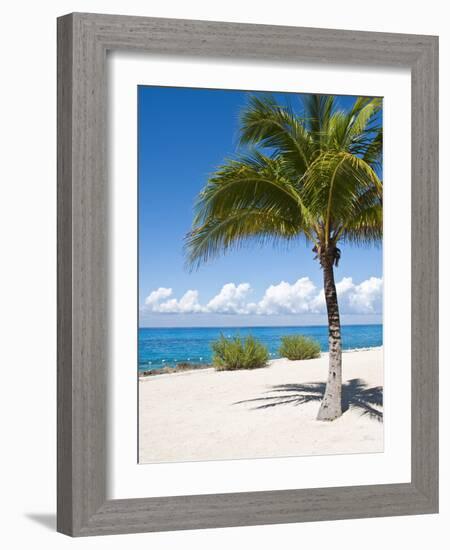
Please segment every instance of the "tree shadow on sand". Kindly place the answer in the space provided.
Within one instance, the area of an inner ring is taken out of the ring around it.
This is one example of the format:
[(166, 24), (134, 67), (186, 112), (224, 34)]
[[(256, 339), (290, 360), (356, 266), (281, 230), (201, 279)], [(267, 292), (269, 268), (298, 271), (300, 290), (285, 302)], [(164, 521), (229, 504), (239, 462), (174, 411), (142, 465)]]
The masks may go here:
[[(267, 393), (276, 393), (276, 395), (245, 400), (237, 402), (234, 404), (254, 403), (256, 406), (252, 409), (265, 409), (281, 405), (292, 405), (296, 406), (323, 399), (326, 384), (322, 382), (314, 382), (316, 383), (296, 384), (295, 383), (289, 384), (275, 385)], [(369, 388), (363, 380), (359, 379), (351, 379), (342, 385), (342, 408), (344, 413), (350, 408), (359, 410), (362, 414), (381, 422), (383, 419), (383, 413), (381, 409), (383, 405), (383, 388), (380, 386)]]

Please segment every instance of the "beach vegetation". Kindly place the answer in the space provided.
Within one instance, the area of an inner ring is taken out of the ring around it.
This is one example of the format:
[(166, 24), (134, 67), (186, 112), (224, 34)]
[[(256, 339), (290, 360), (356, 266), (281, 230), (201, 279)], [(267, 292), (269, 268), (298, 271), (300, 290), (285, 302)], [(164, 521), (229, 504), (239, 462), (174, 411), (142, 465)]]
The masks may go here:
[(213, 353), (212, 362), (216, 370), (227, 370), (250, 369), (262, 368), (268, 365), (269, 353), (267, 347), (250, 335), (243, 338), (238, 336), (227, 339), (222, 334), (220, 338), (212, 343), (212, 349)]
[(320, 345), (316, 340), (300, 335), (289, 335), (281, 337), (281, 344), (279, 348), (279, 355), (290, 360), (303, 360), (312, 359), (320, 357)]

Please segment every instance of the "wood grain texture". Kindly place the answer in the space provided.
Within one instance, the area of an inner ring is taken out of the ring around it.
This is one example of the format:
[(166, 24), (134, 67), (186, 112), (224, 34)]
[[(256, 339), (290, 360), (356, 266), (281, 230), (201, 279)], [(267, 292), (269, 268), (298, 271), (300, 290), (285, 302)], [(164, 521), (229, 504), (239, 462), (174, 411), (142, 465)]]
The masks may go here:
[[(89, 14), (71, 14), (58, 19), (58, 477), (58, 531), (75, 536), (235, 526), (427, 513), (437, 512), (438, 506), (438, 196), (438, 42), (437, 37), (363, 32)], [(106, 169), (106, 51), (124, 49), (159, 54), (220, 57), (288, 62), (379, 65), (410, 68), (412, 75), (412, 474), (412, 483), (401, 484), (120, 500), (106, 500), (107, 461), (106, 457), (108, 341), (108, 183)]]
[(419, 56), (412, 68), (412, 217), (411, 233), (412, 261), (412, 313), (411, 317), (412, 399), (412, 479), (416, 488), (431, 499), (437, 510), (438, 504), (438, 385), (439, 313), (438, 256), (438, 157), (439, 153), (438, 132), (438, 43), (436, 39)]
[(72, 217), (71, 171), (72, 163), (72, 103), (71, 99), (72, 79), (72, 62), (70, 54), (72, 50), (72, 28), (71, 19), (66, 18), (58, 20), (58, 56), (57, 63), (58, 105), (57, 176), (58, 180), (57, 191), (58, 216), (57, 225), (57, 254), (58, 258), (57, 267), (58, 288), (57, 295), (57, 313), (58, 317), (57, 334), (57, 391), (58, 395), (57, 414), (58, 437), (57, 454), (57, 529), (68, 533), (68, 526), (72, 525), (72, 503), (73, 499), (72, 480), (72, 388), (72, 291), (71, 287), (72, 273), (72, 263), (71, 259), (72, 245), (71, 221)]

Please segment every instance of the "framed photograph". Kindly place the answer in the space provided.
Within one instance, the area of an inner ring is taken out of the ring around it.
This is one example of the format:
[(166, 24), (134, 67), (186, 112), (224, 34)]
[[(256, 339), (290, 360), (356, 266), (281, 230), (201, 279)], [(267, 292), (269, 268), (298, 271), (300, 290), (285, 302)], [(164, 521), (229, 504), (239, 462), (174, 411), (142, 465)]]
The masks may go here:
[(76, 536), (434, 513), (438, 508), (438, 37), (72, 13), (58, 21), (58, 531)]

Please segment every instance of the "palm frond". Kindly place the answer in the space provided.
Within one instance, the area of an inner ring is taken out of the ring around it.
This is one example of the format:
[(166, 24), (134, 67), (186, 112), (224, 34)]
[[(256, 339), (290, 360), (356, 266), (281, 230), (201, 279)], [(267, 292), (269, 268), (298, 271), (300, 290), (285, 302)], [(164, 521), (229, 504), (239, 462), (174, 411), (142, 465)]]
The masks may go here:
[(310, 161), (313, 145), (311, 137), (302, 124), (300, 119), (296, 116), (290, 108), (278, 105), (271, 95), (264, 96), (251, 96), (248, 105), (241, 115), (240, 125), (240, 145), (249, 144), (277, 151), (278, 155), (283, 155), (284, 159), (291, 164), (297, 173), (303, 173)]
[(302, 116), (306, 127), (310, 135), (313, 142), (313, 158), (315, 158), (329, 148), (330, 144), (330, 133), (331, 123), (335, 110), (335, 97), (330, 95), (312, 94), (302, 95), (301, 99), (303, 107), (303, 112)]
[(377, 126), (375, 119), (382, 106), (382, 102), (381, 98), (375, 98), (363, 104), (365, 105), (357, 112), (352, 115), (350, 121), (348, 134), (349, 138), (353, 138), (356, 136), (362, 135), (368, 132), (372, 132)]
[(381, 168), (383, 147), (383, 135), (382, 126), (376, 130), (376, 131), (372, 137), (366, 141), (364, 148), (361, 152), (363, 160), (371, 165), (375, 169), (381, 172)]
[(350, 111), (335, 111), (331, 117), (329, 127), (327, 130), (328, 142), (329, 146), (341, 150), (346, 150), (360, 156), (365, 152), (365, 146), (372, 142), (373, 137), (380, 128), (378, 119), (378, 114), (382, 106), (382, 102), (381, 98), (358, 98)]
[(285, 175), (283, 159), (272, 159), (256, 151), (253, 155), (249, 155), (230, 161), (215, 172), (200, 195), (196, 205), (192, 231), (187, 235), (186, 246), (189, 265), (197, 265), (232, 247), (239, 247), (247, 240), (257, 240), (261, 243), (270, 240), (277, 242), (281, 239), (291, 239), (303, 234), (310, 238), (310, 218), (307, 209), (302, 205), (300, 196), (293, 182)]
[(382, 241), (383, 229), (383, 214), (381, 201), (370, 206), (363, 208), (350, 219), (346, 223), (342, 228), (341, 235), (342, 240), (358, 245), (376, 244)]
[(211, 177), (198, 199), (195, 208), (194, 226), (203, 223), (207, 218), (222, 217), (241, 209), (258, 208), (272, 214), (281, 213), (293, 217), (297, 215), (300, 208), (300, 197), (293, 183), (286, 175), (282, 159), (272, 159), (256, 151), (251, 155), (242, 156), (236, 159), (230, 160), (216, 171)]
[(304, 109), (304, 116), (307, 128), (312, 135), (318, 138), (320, 143), (322, 140), (322, 136), (326, 134), (329, 127), (330, 120), (335, 106), (335, 97), (331, 95), (311, 94), (301, 96)]
[(197, 226), (186, 236), (185, 245), (187, 256), (187, 263), (189, 267), (194, 268), (207, 261), (214, 258), (232, 248), (238, 249), (250, 241), (263, 245), (269, 242), (277, 243), (298, 238), (302, 233), (302, 226), (297, 219), (283, 217), (278, 214), (270, 214), (264, 210), (254, 209), (240, 209), (233, 214), (221, 217), (207, 218), (203, 224)]
[(345, 225), (347, 221), (352, 219), (361, 211), (362, 201), (366, 201), (369, 196), (373, 200), (381, 201), (382, 193), (382, 184), (372, 167), (362, 159), (344, 151), (324, 153), (312, 164), (305, 176), (303, 182), (302, 199), (313, 217), (320, 217), (325, 225), (325, 237), (327, 241), (331, 238), (333, 230), (340, 226)]

